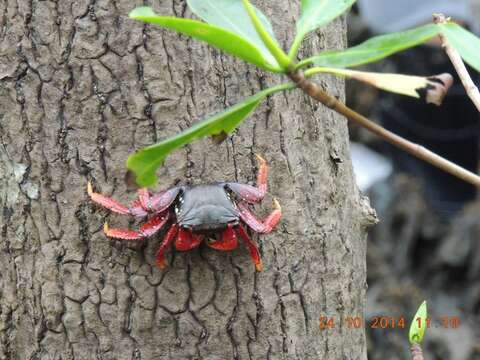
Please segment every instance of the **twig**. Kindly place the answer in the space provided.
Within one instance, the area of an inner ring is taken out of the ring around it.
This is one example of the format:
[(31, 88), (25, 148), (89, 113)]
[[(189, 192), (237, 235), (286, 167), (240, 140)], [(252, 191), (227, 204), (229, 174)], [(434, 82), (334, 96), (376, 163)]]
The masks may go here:
[[(468, 95), (476, 107), (480, 113), (480, 93), (478, 89), (473, 82), (458, 51), (450, 44), (444, 34), (443, 35), (440, 31), (439, 36), (442, 46), (450, 59), (457, 72)], [(442, 14), (433, 14), (434, 23), (439, 24), (445, 24), (450, 20), (447, 18)]]
[(301, 89), (308, 95), (335, 111), (343, 115), (348, 119), (356, 123), (372, 132), (393, 145), (411, 154), (452, 175), (476, 186), (480, 188), (480, 177), (473, 173), (434, 153), (422, 146), (407, 140), (389, 131), (360, 114), (351, 109), (341, 102), (321, 89), (317, 84), (305, 77), (304, 73), (300, 71), (295, 72), (288, 75), (297, 85)]
[(411, 358), (411, 360), (424, 360), (422, 349), (420, 345), (418, 344), (412, 344), (410, 348)]

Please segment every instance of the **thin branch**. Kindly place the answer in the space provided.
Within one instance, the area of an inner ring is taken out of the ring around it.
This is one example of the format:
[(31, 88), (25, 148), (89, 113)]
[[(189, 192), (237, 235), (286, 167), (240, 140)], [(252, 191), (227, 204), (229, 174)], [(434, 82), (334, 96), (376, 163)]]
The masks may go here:
[(410, 348), (411, 360), (424, 360), (422, 349), (420, 345), (418, 344), (412, 344)]
[[(442, 46), (450, 59), (457, 72), (468, 95), (476, 107), (480, 113), (480, 93), (478, 89), (475, 85), (470, 76), (460, 55), (456, 49), (449, 43), (445, 35), (439, 32), (439, 37), (441, 41)], [(450, 20), (447, 18), (442, 14), (434, 14), (433, 19), (436, 24), (445, 24)]]
[(348, 119), (356, 123), (372, 132), (393, 145), (430, 164), (452, 175), (476, 186), (480, 188), (480, 177), (473, 173), (438, 155), (418, 144), (409, 141), (389, 131), (360, 114), (351, 109), (341, 102), (321, 89), (317, 84), (305, 77), (304, 72), (297, 71), (288, 75), (297, 85), (301, 89), (308, 95), (335, 111), (343, 115)]

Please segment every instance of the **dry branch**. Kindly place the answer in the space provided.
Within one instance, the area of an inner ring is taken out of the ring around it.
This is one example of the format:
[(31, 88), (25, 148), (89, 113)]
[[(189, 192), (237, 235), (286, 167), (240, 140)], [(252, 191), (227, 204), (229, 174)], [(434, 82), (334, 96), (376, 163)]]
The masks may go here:
[[(468, 95), (476, 107), (480, 113), (480, 93), (478, 89), (472, 80), (458, 51), (450, 44), (444, 34), (443, 35), (440, 31), (439, 36), (442, 46), (445, 50), (461, 80), (464, 87)], [(434, 14), (433, 19), (436, 24), (444, 24), (448, 22), (450, 18), (446, 18), (444, 14)]]
[(360, 114), (351, 109), (341, 102), (321, 89), (316, 83), (306, 78), (303, 72), (298, 71), (288, 75), (297, 85), (301, 89), (308, 95), (335, 111), (343, 115), (348, 119), (367, 129), (393, 145), (430, 164), (452, 175), (476, 186), (480, 188), (480, 177), (473, 173), (438, 155), (420, 145), (407, 140), (389, 131)]

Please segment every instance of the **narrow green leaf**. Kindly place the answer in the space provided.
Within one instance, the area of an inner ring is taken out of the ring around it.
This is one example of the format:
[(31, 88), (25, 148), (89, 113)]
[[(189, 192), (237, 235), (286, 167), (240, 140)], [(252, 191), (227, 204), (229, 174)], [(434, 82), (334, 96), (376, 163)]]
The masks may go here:
[(334, 51), (327, 51), (313, 57), (306, 59), (298, 64), (298, 68), (313, 64), (317, 66), (322, 66), (342, 68), (358, 66), (364, 64), (377, 61), (398, 52), (421, 44), (438, 34), (439, 28), (435, 24), (430, 24), (402, 32), (393, 33), (374, 37), (356, 46), (344, 50)]
[(247, 12), (255, 29), (263, 42), (272, 55), (274, 56), (277, 62), (282, 68), (285, 72), (289, 71), (292, 66), (292, 62), (280, 47), (275, 39), (271, 37), (271, 34), (266, 30), (257, 14), (256, 10), (250, 2), (249, 0), (242, 0), (243, 5)]
[[(261, 53), (266, 60), (271, 64), (278, 67), (278, 63), (272, 55), (255, 29), (245, 8), (240, 0), (187, 0), (187, 3), (192, 12), (206, 22), (228, 30), (238, 35), (255, 46)], [(259, 18), (263, 26), (267, 31), (272, 39), (276, 39), (272, 27), (266, 16), (260, 10), (255, 9), (257, 17)]]
[(293, 84), (287, 83), (264, 90), (252, 96), (220, 113), (198, 123), (178, 134), (157, 144), (146, 147), (129, 156), (127, 163), (127, 168), (135, 173), (137, 184), (143, 187), (151, 187), (155, 185), (157, 180), (155, 173), (162, 164), (169, 153), (201, 137), (232, 132), (260, 103), (265, 97), (279, 91), (291, 89), (295, 87)]
[(451, 22), (445, 24), (438, 24), (438, 25), (450, 44), (458, 51), (465, 62), (480, 72), (480, 39), (472, 33), (455, 23)]
[(296, 56), (299, 47), (304, 38), (309, 32), (313, 31), (335, 19), (337, 17), (345, 12), (354, 4), (356, 0), (302, 0), (301, 4), (302, 6), (302, 13), (297, 25), (297, 33), (291, 48), (289, 56), (292, 60)]
[(420, 306), (417, 311), (411, 323), (409, 334), (409, 340), (411, 344), (420, 344), (423, 340), (427, 325), (427, 303), (425, 300)]
[(181, 18), (162, 16), (156, 15), (152, 9), (148, 7), (140, 7), (133, 10), (129, 15), (133, 19), (171, 29), (188, 36), (203, 41), (224, 51), (240, 58), (261, 68), (269, 71), (278, 72), (282, 71), (276, 62), (273, 63), (264, 56), (257, 47), (237, 34), (219, 27), (194, 20)]

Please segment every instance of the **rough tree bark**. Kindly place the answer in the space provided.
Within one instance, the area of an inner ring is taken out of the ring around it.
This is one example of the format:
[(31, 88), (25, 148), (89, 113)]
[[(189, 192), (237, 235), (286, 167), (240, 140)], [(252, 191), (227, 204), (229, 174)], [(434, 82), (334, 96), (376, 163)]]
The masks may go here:
[[(127, 226), (129, 221), (92, 205), (86, 195), (87, 180), (91, 180), (97, 190), (127, 202), (136, 194), (127, 192), (123, 177), (128, 153), (178, 132), (198, 120), (278, 80), (210, 48), (173, 33), (135, 23), (125, 16), (136, 4), (127, 0), (66, 1), (6, 0), (0, 3), (0, 201), (2, 205), (0, 255), (0, 359), (366, 359), (364, 329), (350, 330), (339, 319), (348, 316), (362, 316), (365, 303), (366, 278), (365, 273), (366, 229), (373, 216), (354, 184), (349, 156), (346, 120), (306, 99), (299, 91), (271, 98), (220, 147), (205, 139), (171, 155), (160, 172), (160, 188), (169, 187), (179, 182), (196, 183), (223, 180), (254, 181), (256, 168), (254, 153), (262, 154), (270, 164), (269, 196), (258, 211), (263, 214), (270, 209), (273, 195), (283, 204), (284, 216), (276, 232), (256, 239), (262, 251), (265, 271), (257, 274), (244, 247), (228, 254), (204, 248), (188, 253), (174, 253), (167, 271), (154, 268), (154, 254), (160, 238), (137, 243), (107, 240), (101, 230), (105, 219), (113, 226)], [(257, 1), (272, 19), (283, 44), (290, 43), (299, 0)], [(345, 46), (344, 23), (341, 19), (308, 40), (307, 51)], [(153, 3), (159, 13), (190, 17), (184, 1), (161, 0)], [(329, 78), (321, 83), (336, 96), (343, 97), (343, 81)], [(322, 314), (336, 319), (334, 329), (321, 330), (318, 322)]]

